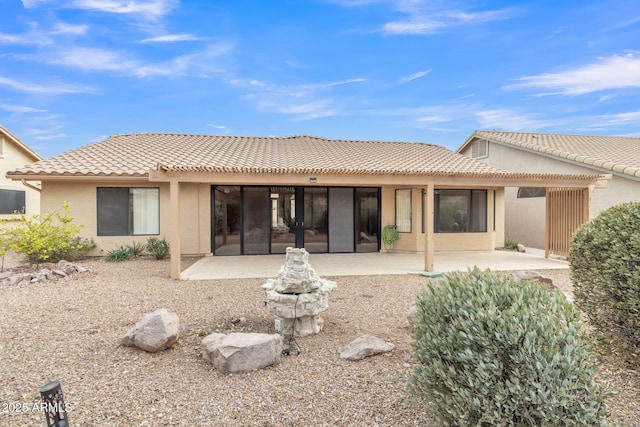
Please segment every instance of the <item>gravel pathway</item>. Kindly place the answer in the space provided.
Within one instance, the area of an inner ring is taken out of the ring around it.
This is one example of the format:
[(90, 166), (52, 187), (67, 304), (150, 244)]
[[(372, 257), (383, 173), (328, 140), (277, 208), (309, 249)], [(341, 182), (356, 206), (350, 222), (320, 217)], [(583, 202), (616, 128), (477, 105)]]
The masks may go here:
[[(400, 426), (435, 426), (429, 413), (419, 401), (404, 391), (412, 369), (410, 332), (406, 325), (406, 315), (416, 295), (426, 284), (426, 278), (415, 275), (330, 277), (339, 285), (330, 295), (329, 308), (323, 315), (326, 328), (318, 335), (296, 339), (302, 353), (282, 358), (277, 365), (261, 370), (237, 374), (220, 374), (200, 357), (200, 340), (209, 333), (238, 331), (272, 333), (274, 316), (264, 308), (263, 280), (174, 281), (168, 278), (169, 261), (139, 259), (120, 263), (89, 260), (79, 263), (91, 271), (48, 283), (0, 288), (0, 426), (44, 426), (44, 414), (32, 408), (39, 398), (38, 387), (53, 379), (61, 380), (72, 426)], [(163, 307), (179, 314), (182, 334), (176, 348), (153, 354), (119, 345), (120, 339), (143, 315)], [(396, 345), (391, 353), (354, 362), (338, 359), (340, 349), (362, 334), (372, 334)], [(613, 369), (609, 379), (614, 387), (622, 387), (616, 398), (626, 406), (612, 418), (619, 421), (640, 419), (636, 402), (639, 380)], [(568, 270), (549, 270), (540, 272), (569, 290)], [(229, 321), (235, 317), (247, 319), (243, 323), (233, 324)], [(185, 267), (194, 260), (185, 260)]]

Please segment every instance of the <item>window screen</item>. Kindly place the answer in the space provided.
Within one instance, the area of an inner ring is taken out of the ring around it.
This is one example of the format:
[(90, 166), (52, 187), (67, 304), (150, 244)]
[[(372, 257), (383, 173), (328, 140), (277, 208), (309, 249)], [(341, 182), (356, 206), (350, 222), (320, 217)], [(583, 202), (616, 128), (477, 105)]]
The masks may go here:
[(138, 235), (159, 235), (159, 188), (98, 187), (97, 192), (97, 209), (98, 235), (103, 236)]
[(396, 227), (398, 232), (404, 232), (411, 233), (412, 220), (411, 213), (412, 209), (411, 204), (411, 189), (402, 189), (400, 190), (396, 190)]
[(25, 191), (12, 190), (8, 190), (0, 189), (0, 214), (12, 214), (16, 212), (20, 213), (24, 213), (25, 209)]

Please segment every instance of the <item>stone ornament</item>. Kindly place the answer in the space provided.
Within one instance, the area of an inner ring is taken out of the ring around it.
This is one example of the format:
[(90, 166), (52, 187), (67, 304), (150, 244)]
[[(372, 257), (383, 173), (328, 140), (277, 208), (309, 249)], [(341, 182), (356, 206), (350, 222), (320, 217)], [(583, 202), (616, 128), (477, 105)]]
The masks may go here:
[(324, 322), (318, 314), (328, 309), (328, 298), (331, 291), (337, 286), (335, 282), (319, 278), (309, 263), (309, 253), (303, 248), (295, 248), (289, 247), (286, 251), (286, 261), (281, 267), (276, 279), (269, 279), (262, 287), (266, 292), (266, 307), (277, 316), (284, 319), (284, 335), (291, 335), (301, 337), (318, 333), (322, 330)]

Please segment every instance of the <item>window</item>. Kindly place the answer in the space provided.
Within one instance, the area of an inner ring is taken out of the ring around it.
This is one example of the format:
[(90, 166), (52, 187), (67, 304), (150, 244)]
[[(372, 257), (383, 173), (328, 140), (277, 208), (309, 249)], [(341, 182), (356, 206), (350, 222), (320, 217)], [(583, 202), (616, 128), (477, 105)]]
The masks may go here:
[(25, 213), (25, 191), (11, 190), (6, 190), (0, 189), (0, 214), (13, 214), (16, 212), (21, 213)]
[(474, 232), (487, 232), (487, 194), (486, 190), (436, 190), (435, 199), (435, 233)]
[(471, 150), (471, 157), (474, 158), (480, 158), (487, 157), (488, 155), (488, 141), (484, 140), (478, 140), (480, 141), (475, 141), (472, 143)]
[(517, 198), (529, 198), (546, 197), (546, 187), (520, 187), (517, 194)]
[(159, 188), (98, 187), (97, 192), (97, 222), (99, 236), (146, 235), (159, 235)]
[(396, 191), (396, 207), (395, 224), (398, 232), (404, 232), (409, 233), (411, 232), (412, 220), (411, 214), (412, 210), (411, 203), (411, 189), (400, 189)]

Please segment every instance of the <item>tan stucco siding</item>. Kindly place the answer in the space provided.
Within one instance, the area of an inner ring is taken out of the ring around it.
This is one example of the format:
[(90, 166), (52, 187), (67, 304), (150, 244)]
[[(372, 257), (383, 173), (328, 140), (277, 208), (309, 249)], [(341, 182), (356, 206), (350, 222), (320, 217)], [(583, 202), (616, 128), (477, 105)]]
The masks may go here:
[[(34, 160), (12, 145), (7, 138), (2, 139), (4, 135), (0, 134), (0, 189), (20, 191), (25, 191), (25, 205), (26, 215), (31, 216), (40, 212), (40, 193), (23, 185), (21, 181), (13, 181), (6, 178), (7, 171), (13, 170), (24, 166), (33, 162)], [(8, 218), (12, 215), (0, 215), (0, 218)], [(39, 184), (36, 182), (31, 182), (31, 184)]]
[[(94, 238), (98, 246), (93, 255), (103, 255), (109, 250), (135, 242), (144, 243), (149, 236), (97, 236), (97, 187), (160, 187), (160, 236), (170, 241), (170, 219), (169, 186), (167, 182), (152, 182), (136, 181), (74, 182), (73, 181), (44, 181), (42, 196), (42, 214), (50, 213), (60, 208), (63, 202), (69, 202), (74, 222), (82, 226), (81, 236)], [(180, 183), (180, 245), (181, 253), (186, 255), (211, 253), (211, 183)], [(395, 190), (411, 188), (412, 198), (412, 225), (410, 233), (401, 233), (393, 249), (400, 251), (425, 251), (425, 237), (422, 224), (422, 190), (427, 187), (399, 185), (399, 186), (381, 186), (381, 226), (395, 223)], [(490, 250), (496, 247), (496, 241), (504, 239), (500, 214), (497, 215), (496, 232), (493, 231), (493, 190), (488, 188), (488, 231), (484, 233), (448, 233), (436, 234), (435, 250)], [(500, 213), (502, 189), (498, 189), (497, 207)]]
[[(494, 189), (489, 188), (487, 192), (487, 232), (477, 233), (435, 233), (434, 238), (435, 251), (464, 250), (491, 250), (504, 245), (504, 191), (500, 188), (496, 190), (496, 217), (496, 227), (494, 232), (493, 226), (494, 222)], [(422, 191), (425, 187), (400, 186), (396, 187), (387, 186), (382, 188), (382, 229), (386, 225), (395, 223), (395, 190), (411, 188), (412, 198), (412, 225), (410, 233), (399, 233), (399, 237), (394, 246), (393, 250), (413, 252), (421, 252), (425, 250), (425, 235), (423, 231), (422, 220), (433, 220), (424, 217), (422, 211)]]
[(211, 253), (211, 233), (210, 184), (181, 184), (180, 190), (181, 246), (181, 253), (189, 255)]
[(43, 215), (59, 210), (65, 201), (69, 204), (74, 223), (83, 226), (79, 235), (96, 240), (97, 248), (91, 255), (103, 255), (108, 251), (123, 245), (128, 245), (136, 242), (144, 244), (149, 236), (97, 236), (97, 187), (113, 187), (160, 188), (160, 232), (158, 236), (168, 238), (170, 228), (169, 213), (169, 197), (168, 184), (158, 183), (151, 184), (138, 181), (132, 182), (80, 182), (56, 181), (42, 182), (42, 190), (41, 209)]
[[(488, 157), (479, 159), (480, 161), (511, 172), (563, 174), (589, 174), (593, 175), (611, 172), (553, 158), (545, 155), (530, 152), (495, 143), (490, 143)], [(524, 245), (539, 248), (544, 248), (545, 223), (545, 198), (517, 199), (517, 187), (506, 188), (505, 230), (506, 236)], [(602, 210), (624, 202), (640, 200), (640, 182), (614, 173), (612, 179), (607, 182), (607, 188), (593, 190), (592, 211), (592, 216), (596, 215)], [(464, 150), (463, 154), (469, 155), (468, 150)]]

